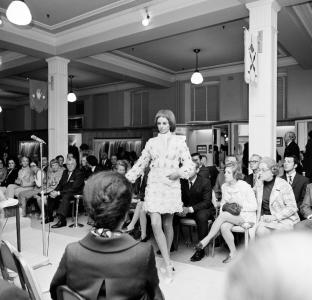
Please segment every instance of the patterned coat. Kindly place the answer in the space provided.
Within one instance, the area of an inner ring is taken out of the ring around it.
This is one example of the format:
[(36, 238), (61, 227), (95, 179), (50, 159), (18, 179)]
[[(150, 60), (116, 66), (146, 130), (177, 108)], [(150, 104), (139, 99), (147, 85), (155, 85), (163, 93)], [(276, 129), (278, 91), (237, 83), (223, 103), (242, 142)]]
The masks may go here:
[(133, 183), (142, 173), (145, 168), (149, 165), (150, 167), (145, 194), (144, 209), (149, 212), (168, 213), (182, 212), (181, 189), (179, 177), (177, 180), (171, 180), (167, 177), (174, 172), (178, 171), (181, 179), (182, 178), (188, 179), (189, 175), (193, 168), (193, 163), (187, 146), (185, 142), (185, 136), (179, 136), (169, 132), (165, 134), (160, 134), (156, 137), (149, 139), (143, 151), (141, 156), (131, 170), (126, 174), (126, 178)]

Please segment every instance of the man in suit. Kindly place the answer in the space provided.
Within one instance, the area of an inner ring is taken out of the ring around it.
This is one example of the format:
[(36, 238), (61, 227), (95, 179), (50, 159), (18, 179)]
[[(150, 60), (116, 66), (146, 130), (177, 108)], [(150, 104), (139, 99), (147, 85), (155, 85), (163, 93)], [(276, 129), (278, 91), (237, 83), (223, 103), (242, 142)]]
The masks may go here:
[[(188, 180), (181, 179), (181, 187), (183, 207), (183, 212), (178, 214), (178, 217), (185, 217), (194, 219), (197, 225), (197, 231), (199, 240), (203, 239), (208, 233), (208, 220), (212, 219), (215, 215), (215, 209), (212, 203), (212, 189), (209, 180), (205, 178), (198, 175), (199, 170), (196, 164)], [(191, 261), (198, 261), (202, 259), (205, 254), (204, 250), (197, 250), (191, 258)]]
[(245, 176), (244, 180), (252, 187), (254, 187), (258, 179), (259, 164), (261, 159), (261, 156), (257, 154), (253, 154), (250, 158), (249, 163), (250, 168), (252, 171), (252, 173), (246, 176)]
[(284, 162), (284, 166), (285, 174), (281, 177), (284, 179), (291, 185), (294, 193), (298, 209), (300, 209), (306, 190), (306, 187), (309, 183), (309, 179), (301, 175), (296, 172), (296, 168), (298, 167), (299, 162), (297, 157), (293, 155), (289, 155), (285, 157)]
[(300, 156), (300, 151), (299, 146), (295, 143), (296, 136), (294, 132), (286, 132), (284, 136), (285, 146), (284, 158), (288, 156), (290, 156), (295, 155), (298, 159)]
[(90, 155), (88, 156), (87, 157), (87, 165), (89, 166), (90, 172), (89, 176), (90, 176), (103, 170), (102, 169), (98, 164), (98, 161), (96, 157), (94, 155)]
[(196, 152), (191, 154), (192, 160), (198, 167), (199, 170), (198, 175), (207, 179), (210, 181), (212, 188), (214, 185), (219, 172), (215, 166), (211, 166), (205, 167), (202, 162), (202, 156), (198, 153)]
[(101, 165), (103, 169), (103, 170), (107, 171), (108, 170), (112, 170), (112, 164), (110, 160), (109, 158), (108, 160), (108, 154), (105, 152), (103, 152), (101, 156)]
[(84, 174), (77, 168), (77, 163), (75, 158), (71, 158), (66, 162), (67, 169), (63, 173), (60, 181), (55, 189), (49, 195), (48, 200), (47, 217), (45, 221), (47, 223), (52, 222), (54, 218), (52, 216), (54, 208), (58, 206), (57, 213), (59, 221), (51, 227), (54, 228), (58, 228), (63, 227), (67, 225), (66, 220), (70, 204), (70, 200), (73, 199), (74, 195), (82, 193), (83, 188), (84, 184)]
[(312, 184), (308, 184), (306, 188), (306, 192), (302, 203), (300, 207), (300, 212), (303, 217), (304, 220), (296, 224), (295, 224), (294, 228), (297, 230), (303, 230), (309, 229), (307, 230), (312, 230)]

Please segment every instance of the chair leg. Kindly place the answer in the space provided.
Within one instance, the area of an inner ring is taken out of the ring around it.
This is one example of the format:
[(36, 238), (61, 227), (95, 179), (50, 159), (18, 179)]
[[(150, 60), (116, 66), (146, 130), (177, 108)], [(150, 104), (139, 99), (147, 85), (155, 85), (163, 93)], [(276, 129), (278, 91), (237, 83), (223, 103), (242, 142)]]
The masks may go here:
[(245, 229), (245, 249), (249, 248), (248, 247), (249, 237), (249, 230), (247, 229)]

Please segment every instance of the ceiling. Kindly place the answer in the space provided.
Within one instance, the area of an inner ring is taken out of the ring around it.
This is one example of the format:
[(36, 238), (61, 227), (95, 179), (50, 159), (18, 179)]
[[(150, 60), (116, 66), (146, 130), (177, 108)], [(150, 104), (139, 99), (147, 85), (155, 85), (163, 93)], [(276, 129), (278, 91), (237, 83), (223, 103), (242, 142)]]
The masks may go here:
[[(73, 86), (75, 91), (83, 91), (83, 95), (95, 93), (102, 93), (111, 89), (138, 87), (143, 86), (162, 88), (170, 86), (177, 78), (188, 78), (195, 66), (194, 48), (200, 48), (199, 59), (199, 67), (203, 70), (222, 66), (241, 65), (243, 60), (243, 27), (248, 27), (248, 11), (244, 3), (255, 0), (223, 0), (217, 2), (213, 0), (144, 0), (95, 0), (89, 1), (77, 0), (55, 1), (41, 0), (25, 0), (32, 12), (34, 20), (32, 26), (24, 28), (13, 26), (4, 19), (4, 24), (0, 29), (0, 105), (17, 105), (24, 102), (27, 97), (28, 78), (47, 81), (48, 77), (48, 68), (45, 59), (57, 55), (70, 59), (68, 74), (74, 75)], [(312, 69), (312, 1), (282, 1), (292, 5), (282, 8), (278, 15), (278, 57), (288, 59), (306, 69)], [(140, 22), (146, 8), (149, 12), (152, 20), (150, 27), (143, 27)], [(11, 0), (1, 0), (0, 11), (4, 12)]]

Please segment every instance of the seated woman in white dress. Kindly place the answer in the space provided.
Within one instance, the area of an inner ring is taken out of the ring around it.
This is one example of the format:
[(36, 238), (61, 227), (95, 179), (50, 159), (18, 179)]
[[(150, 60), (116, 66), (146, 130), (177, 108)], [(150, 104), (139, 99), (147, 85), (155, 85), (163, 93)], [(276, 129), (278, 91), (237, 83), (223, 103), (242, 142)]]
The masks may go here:
[(261, 216), (260, 221), (257, 226), (256, 235), (260, 236), (268, 234), (276, 230), (289, 230), (293, 229), (294, 225), (300, 221), (296, 200), (291, 185), (285, 180), (277, 176), (279, 172), (279, 167), (273, 158), (263, 157), (260, 162), (259, 167), (259, 183), (256, 187), (256, 193), (259, 205), (259, 212), (261, 212)]
[[(234, 163), (232, 165), (228, 165), (225, 169), (225, 182), (222, 186), (222, 197), (220, 210), (220, 214), (214, 222), (208, 235), (202, 240), (199, 243), (196, 247), (203, 250), (220, 230), (224, 239), (230, 250), (228, 257), (222, 262), (227, 263), (236, 255), (236, 249), (233, 234), (231, 230), (233, 226), (242, 224), (248, 222), (255, 224), (256, 220), (257, 201), (256, 200), (255, 195), (250, 185), (241, 180), (242, 176), (239, 165)], [(223, 206), (227, 203), (236, 203), (240, 206), (241, 210), (237, 212), (237, 216), (227, 211), (223, 211)]]
[(185, 142), (185, 136), (179, 136), (174, 134), (176, 125), (174, 113), (169, 110), (161, 110), (156, 114), (155, 123), (159, 132), (158, 136), (148, 140), (142, 153), (141, 156), (131, 169), (125, 176), (130, 182), (134, 183), (146, 167), (150, 165), (150, 171), (148, 175), (147, 184), (145, 191), (145, 200), (143, 209), (148, 212), (151, 218), (152, 229), (157, 243), (165, 263), (166, 275), (166, 281), (171, 281), (173, 277), (173, 267), (170, 261), (170, 249), (173, 238), (173, 229), (172, 222), (174, 213), (183, 211), (182, 207), (180, 178), (188, 178), (193, 166), (189, 150)]

